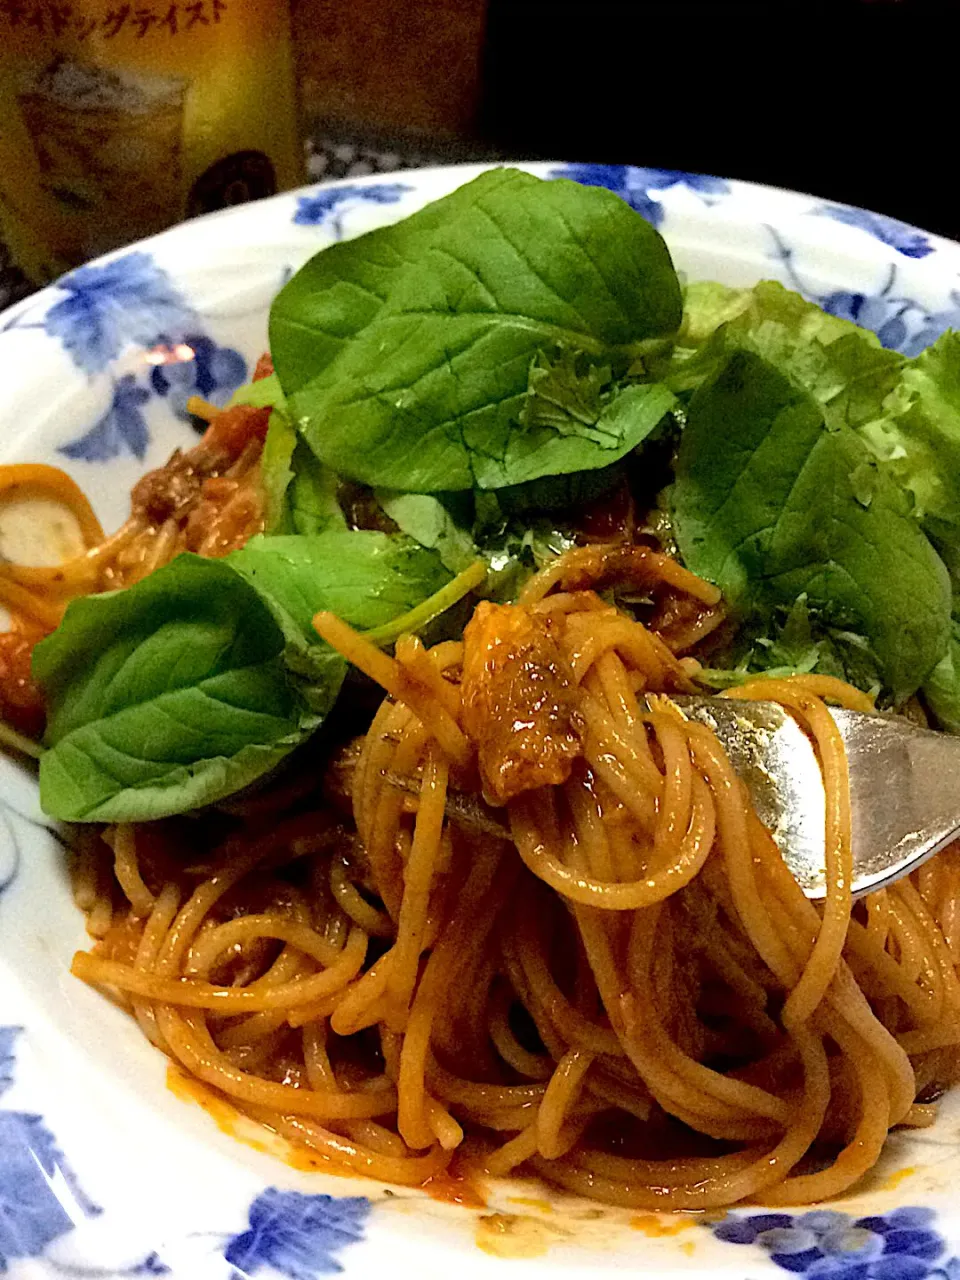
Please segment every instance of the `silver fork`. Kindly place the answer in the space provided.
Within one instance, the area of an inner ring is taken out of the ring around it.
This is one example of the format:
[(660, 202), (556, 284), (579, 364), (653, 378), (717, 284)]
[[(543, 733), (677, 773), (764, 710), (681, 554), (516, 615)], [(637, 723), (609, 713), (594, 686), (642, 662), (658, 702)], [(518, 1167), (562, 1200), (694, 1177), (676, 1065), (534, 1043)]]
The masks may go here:
[[(844, 741), (849, 764), (853, 833), (853, 892), (857, 897), (884, 886), (909, 873), (960, 834), (960, 738), (921, 728), (901, 717), (829, 708)], [(708, 725), (719, 737), (737, 773), (745, 781), (760, 818), (771, 831), (790, 870), (810, 899), (822, 898), (825, 893), (824, 862), (825, 803), (820, 767), (810, 740), (785, 710), (774, 702), (671, 695), (671, 700), (690, 718)]]

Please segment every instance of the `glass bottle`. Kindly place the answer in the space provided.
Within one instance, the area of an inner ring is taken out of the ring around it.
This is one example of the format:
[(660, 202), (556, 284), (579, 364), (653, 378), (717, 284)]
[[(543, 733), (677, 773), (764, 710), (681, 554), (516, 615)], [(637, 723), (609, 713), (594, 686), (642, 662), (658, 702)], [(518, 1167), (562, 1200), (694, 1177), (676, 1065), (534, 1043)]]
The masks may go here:
[(180, 219), (269, 194), (303, 181), (303, 153), (298, 132), (288, 0), (0, 0), (0, 232), (11, 248), (14, 261), (38, 284), (97, 254), (160, 230)]

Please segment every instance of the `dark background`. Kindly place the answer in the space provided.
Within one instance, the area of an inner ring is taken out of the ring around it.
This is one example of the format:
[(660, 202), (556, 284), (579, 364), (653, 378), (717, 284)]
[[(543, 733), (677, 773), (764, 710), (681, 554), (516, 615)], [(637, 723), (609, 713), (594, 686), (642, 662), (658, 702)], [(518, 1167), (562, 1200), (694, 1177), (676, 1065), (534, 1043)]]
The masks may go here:
[(481, 70), (481, 95), (476, 137), (505, 155), (625, 163), (703, 172), (769, 183), (871, 208), (960, 239), (960, 209), (956, 178), (960, 104), (960, 5), (919, 0), (734, 3), (723, 0), (630, 3), (490, 0)]
[[(464, 160), (528, 158), (623, 163), (708, 173), (784, 186), (827, 199), (863, 206), (960, 240), (960, 202), (957, 178), (960, 111), (960, 0), (630, 0), (291, 0), (299, 91), (312, 180)], [(0, 308), (30, 288), (0, 242)]]

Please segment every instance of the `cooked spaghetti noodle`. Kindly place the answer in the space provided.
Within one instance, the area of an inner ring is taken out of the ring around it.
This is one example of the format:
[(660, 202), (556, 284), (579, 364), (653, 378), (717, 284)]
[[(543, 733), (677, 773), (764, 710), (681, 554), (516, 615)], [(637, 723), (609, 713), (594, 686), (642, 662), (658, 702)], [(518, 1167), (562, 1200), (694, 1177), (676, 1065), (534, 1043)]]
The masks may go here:
[(911, 877), (852, 906), (850, 804), (843, 748), (825, 701), (868, 710), (871, 700), (840, 681), (810, 675), (743, 685), (734, 695), (779, 700), (812, 736), (821, 761), (826, 797), (827, 901), (815, 907), (797, 886), (713, 733), (685, 719), (669, 695), (690, 689), (697, 666), (594, 592), (610, 575), (686, 594), (705, 615), (718, 607), (716, 590), (649, 548), (583, 547), (562, 556), (528, 584), (518, 605), (479, 604), (461, 640), (428, 647), (406, 636), (390, 656), (330, 614), (315, 618), (318, 633), (387, 692), (358, 748), (281, 817), (288, 796), (253, 801), (241, 824), (222, 817), (112, 829), (87, 841), (77, 867), (77, 895), (99, 944), (75, 958), (74, 973), (125, 1001), (153, 1042), (200, 1081), (331, 1169), (416, 1186), (450, 1168), (478, 1176), (527, 1171), (584, 1196), (638, 1209), (709, 1209), (756, 1197), (768, 1205), (815, 1202), (849, 1189), (875, 1162), (891, 1127), (931, 1123), (933, 1097), (954, 1080), (960, 1036), (960, 856), (951, 848)]
[[(768, 1205), (820, 1201), (850, 1188), (875, 1162), (891, 1127), (932, 1123), (937, 1095), (956, 1079), (960, 1037), (960, 853), (951, 847), (909, 878), (852, 904), (851, 819), (845, 753), (826, 702), (870, 711), (870, 698), (834, 678), (756, 679), (729, 696), (778, 700), (811, 736), (820, 759), (826, 796), (826, 901), (815, 907), (798, 888), (713, 732), (686, 719), (670, 695), (696, 689), (696, 647), (725, 623), (718, 590), (637, 537), (630, 495), (624, 527), (554, 558), (525, 585), (515, 605), (478, 604), (461, 640), (426, 647), (414, 636), (360, 635), (332, 614), (317, 614), (316, 632), (385, 693), (363, 737), (327, 758), (308, 756), (291, 778), (191, 819), (80, 830), (73, 864), (75, 893), (96, 946), (75, 956), (74, 972), (127, 1007), (149, 1039), (189, 1075), (329, 1169), (416, 1187), (452, 1168), (469, 1177), (531, 1172), (578, 1194), (637, 1209), (709, 1209), (756, 1197)], [(86, 551), (56, 568), (0, 564), (0, 599), (14, 619), (0, 649), (2, 710), (24, 733), (36, 733), (43, 706), (30, 680), (29, 651), (75, 596), (135, 583), (185, 549), (221, 556), (264, 527), (259, 473), (266, 411), (194, 405), (211, 423), (200, 444), (139, 481), (129, 521), (105, 538), (80, 490), (54, 467), (0, 468), (0, 498), (39, 492), (72, 512)], [(598, 594), (614, 586), (649, 603), (646, 627)]]

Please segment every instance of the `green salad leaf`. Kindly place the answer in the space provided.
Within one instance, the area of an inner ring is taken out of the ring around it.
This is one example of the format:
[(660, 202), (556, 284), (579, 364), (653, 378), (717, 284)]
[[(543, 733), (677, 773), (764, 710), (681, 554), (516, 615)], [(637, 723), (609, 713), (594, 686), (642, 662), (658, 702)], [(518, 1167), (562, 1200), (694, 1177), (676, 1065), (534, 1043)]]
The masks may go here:
[(683, 290), (683, 311), (681, 325), (677, 338), (677, 353), (681, 355), (704, 344), (721, 325), (734, 318), (749, 306), (753, 292), (752, 288), (735, 288), (711, 281), (693, 281), (687, 283)]
[(319, 723), (319, 711), (310, 708), (298, 683), (290, 678), (283, 659), (284, 640), (265, 603), (225, 562), (184, 555), (128, 590), (72, 601), (60, 628), (36, 648), (33, 667), (48, 700), (47, 748), (40, 765), (40, 798), (45, 812), (68, 821), (146, 820), (181, 812), (233, 793), (276, 765)]
[(960, 621), (953, 619), (950, 639), (947, 651), (927, 678), (922, 687), (923, 700), (935, 718), (938, 727), (944, 731), (960, 735)]
[[(384, 645), (409, 628), (459, 629), (472, 595), (511, 599), (528, 576), (577, 537), (565, 516), (628, 477), (660, 491), (678, 437), (672, 490), (658, 498), (686, 565), (719, 585), (737, 628), (702, 679), (722, 688), (760, 672), (829, 672), (901, 702), (918, 690), (941, 726), (960, 733), (960, 337), (949, 333), (914, 361), (887, 350), (871, 335), (768, 280), (748, 290), (692, 283), (682, 295), (665, 243), (646, 221), (610, 191), (499, 168), (402, 221), (318, 253), (280, 292), (270, 316), (275, 374), (240, 389), (231, 401), (272, 410), (260, 467), (267, 531), (221, 561), (184, 555), (127, 590), (71, 602), (59, 630), (36, 647), (34, 667), (50, 711), (40, 776), (43, 808), (60, 819), (109, 821), (157, 818), (217, 801), (268, 773), (320, 725), (337, 697), (347, 666), (312, 630), (314, 613), (329, 609)], [(343, 480), (367, 486), (397, 532), (350, 531), (338, 498)]]
[(473, 520), (473, 504), (468, 494), (413, 494), (378, 488), (373, 495), (382, 509), (402, 531), (424, 547), (436, 551), (444, 566), (454, 574), (460, 573), (476, 560), (478, 553), (470, 528)]
[[(619, 372), (672, 335), (681, 320), (679, 288), (665, 243), (649, 224), (612, 193), (563, 181), (543, 182), (503, 171), (490, 171), (431, 208), (424, 229), (374, 231), (354, 242), (359, 286), (338, 278), (336, 291), (360, 292), (365, 302), (335, 325), (325, 311), (322, 323), (298, 304), (310, 291), (296, 276), (278, 298), (271, 333), (275, 363), (296, 425), (319, 457), (339, 473), (372, 485), (418, 493), (502, 487), (549, 475), (608, 466), (652, 429), (650, 419), (670, 406), (670, 394), (660, 387), (626, 386), (605, 411), (603, 424), (578, 431), (521, 419), (542, 356), (566, 349)], [(307, 359), (305, 333), (324, 326), (315, 355)], [(375, 261), (376, 288), (366, 286)], [(335, 331), (336, 352), (323, 335)]]
[(834, 316), (777, 281), (764, 280), (751, 287), (734, 288), (710, 281), (692, 282), (684, 288), (683, 301), (684, 310), (677, 344), (684, 348), (699, 348), (730, 322), (739, 320), (741, 332), (758, 331), (771, 324), (780, 333), (770, 334), (773, 342), (802, 348), (815, 340), (825, 346), (841, 337), (855, 335), (876, 348), (881, 345), (876, 335), (841, 317)]
[[(386, 300), (396, 276), (416, 258), (434, 231), (475, 200), (475, 183), (468, 183), (402, 220), (355, 238), (334, 243), (315, 255), (284, 285), (272, 304), (269, 325), (270, 349), (280, 380), (288, 396), (302, 389), (324, 370), (352, 338), (370, 324)], [(508, 198), (513, 191), (540, 186), (540, 180), (515, 169), (501, 168), (483, 174), (483, 186)]]
[(229, 407), (245, 405), (257, 408), (271, 408), (286, 411), (286, 400), (277, 375), (274, 371), (265, 377), (257, 379), (238, 388), (229, 400)]
[(615, 390), (607, 401), (589, 436), (586, 432), (569, 433), (545, 426), (531, 427), (524, 431), (515, 430), (508, 438), (500, 460), (489, 458), (477, 466), (477, 472), (493, 482), (480, 488), (511, 488), (563, 476), (608, 469), (649, 437), (676, 403), (673, 393), (661, 383), (626, 385)]
[(697, 681), (717, 689), (729, 688), (762, 674), (777, 677), (812, 673), (837, 677), (875, 695), (881, 691), (883, 682), (878, 661), (865, 637), (856, 632), (829, 625), (816, 608), (811, 607), (804, 593), (791, 605), (777, 607), (764, 619), (764, 634), (750, 635), (747, 629), (741, 630), (728, 650), (714, 655), (714, 665), (698, 672)]
[(337, 497), (338, 479), (299, 438), (285, 413), (275, 410), (271, 417), (261, 460), (261, 480), (265, 497), (265, 526), (268, 533), (277, 534), (297, 533), (307, 535), (329, 531), (346, 530), (347, 523)]
[(228, 558), (230, 566), (241, 575), (266, 599), (290, 644), (299, 645), (301, 638), (313, 648), (319, 643), (311, 625), (314, 614), (320, 609), (332, 611), (360, 630), (374, 629), (405, 613), (440, 589), (451, 577), (438, 556), (407, 537), (377, 531), (330, 531), (310, 536), (256, 536)]
[(604, 393), (609, 390), (613, 379), (610, 365), (602, 366), (585, 361), (580, 352), (564, 347), (553, 361), (541, 351), (534, 357), (529, 371), (527, 393), (519, 414), (520, 424), (529, 429), (547, 427), (563, 435), (581, 435), (602, 444), (607, 433), (599, 424), (604, 408)]
[(73, 821), (137, 821), (186, 811), (234, 793), (274, 767), (319, 725), (336, 699), (346, 668), (344, 661), (317, 638), (310, 624), (315, 611), (328, 608), (362, 629), (381, 627), (436, 593), (451, 579), (437, 557), (405, 538), (372, 532), (330, 532), (314, 536), (258, 537), (223, 561), (184, 555), (129, 589), (72, 602), (59, 629), (35, 649), (34, 670), (47, 698), (49, 717), (40, 774), (41, 800), (45, 813)]
[[(826, 312), (778, 283), (765, 280), (750, 290), (724, 291), (734, 295), (725, 310), (717, 307), (714, 317), (727, 316), (694, 353), (676, 362), (667, 380), (676, 391), (692, 391), (719, 368), (734, 350), (749, 350), (765, 359), (817, 400), (828, 423), (859, 427), (883, 414), (884, 399), (899, 384), (905, 357), (883, 348), (874, 334)], [(695, 314), (688, 323), (694, 327), (698, 322)], [(701, 317), (701, 333), (707, 327)]]
[[(729, 605), (746, 624), (761, 630), (778, 607), (790, 605), (803, 594), (831, 626), (862, 636), (876, 658), (893, 700), (900, 702), (916, 690), (946, 652), (950, 625), (950, 594), (947, 570), (911, 515), (911, 504), (853, 429), (841, 423), (827, 424), (819, 402), (751, 350), (736, 350), (698, 390), (691, 401), (679, 451), (672, 500), (675, 531), (684, 561), (693, 571), (719, 584)], [(863, 468), (875, 469), (869, 503), (863, 503)]]
[(326, 532), (346, 531), (347, 523), (338, 499), (339, 478), (330, 468), (323, 464), (303, 441), (298, 439), (291, 459), (292, 479), (286, 494), (291, 531), (304, 536)]
[(230, 403), (273, 408), (259, 468), (264, 495), (266, 532), (273, 534), (296, 533), (310, 534), (348, 528), (337, 498), (338, 479), (299, 438), (286, 410), (286, 401), (275, 373), (237, 389)]
[(297, 444), (297, 437), (295, 431), (284, 414), (275, 411), (271, 415), (260, 461), (260, 474), (264, 500), (264, 524), (268, 533), (282, 533), (291, 531), (286, 496), (293, 478), (292, 457)]
[(899, 384), (885, 402), (883, 414), (864, 426), (864, 437), (879, 456), (888, 462), (892, 473), (914, 497), (917, 515), (933, 538), (960, 547), (960, 334), (949, 330), (936, 343), (905, 364)]

